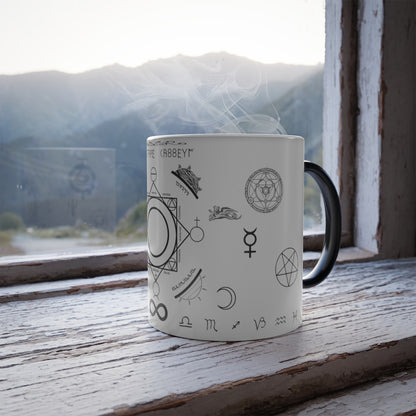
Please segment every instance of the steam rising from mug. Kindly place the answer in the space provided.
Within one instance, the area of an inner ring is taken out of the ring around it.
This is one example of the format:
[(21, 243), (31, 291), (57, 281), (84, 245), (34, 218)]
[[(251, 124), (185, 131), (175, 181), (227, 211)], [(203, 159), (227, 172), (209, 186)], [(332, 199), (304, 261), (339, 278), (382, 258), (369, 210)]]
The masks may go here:
[[(280, 118), (270, 96), (267, 73), (258, 64), (240, 59), (236, 66), (234, 59), (225, 55), (209, 54), (197, 59), (181, 56), (171, 60), (151, 62), (145, 65), (138, 81), (140, 87), (134, 90), (139, 92), (131, 94), (132, 102), (126, 111), (137, 110), (153, 134), (196, 133), (257, 133), (286, 134), (285, 130), (280, 123)], [(270, 103), (266, 110), (264, 103)]]

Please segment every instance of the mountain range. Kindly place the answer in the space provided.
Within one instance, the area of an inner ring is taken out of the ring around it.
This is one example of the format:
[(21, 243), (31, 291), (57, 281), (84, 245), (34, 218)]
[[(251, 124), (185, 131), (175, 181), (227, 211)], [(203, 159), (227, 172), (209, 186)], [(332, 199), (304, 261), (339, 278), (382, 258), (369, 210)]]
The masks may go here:
[(78, 74), (70, 74), (52, 71), (13, 75), (0, 75), (0, 188), (2, 193), (0, 212), (8, 210), (21, 214), (20, 201), (15, 189), (19, 179), (18, 165), (24, 148), (54, 147), (115, 148), (117, 219), (121, 218), (133, 205), (146, 198), (146, 137), (157, 134), (227, 132), (287, 133), (302, 135), (305, 139), (307, 159), (319, 160), (322, 134), (322, 66), (309, 66), (278, 64), (263, 64), (226, 53), (212, 53), (198, 57), (179, 56), (149, 62), (136, 68), (131, 68), (115, 65)]

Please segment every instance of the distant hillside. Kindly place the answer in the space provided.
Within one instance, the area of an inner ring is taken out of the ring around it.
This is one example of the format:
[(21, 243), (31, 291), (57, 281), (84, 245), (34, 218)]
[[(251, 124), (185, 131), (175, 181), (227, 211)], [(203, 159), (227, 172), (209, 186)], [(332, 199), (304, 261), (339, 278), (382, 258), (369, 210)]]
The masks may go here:
[[(149, 62), (136, 68), (131, 68), (115, 65), (78, 74), (68, 74), (54, 71), (31, 73), (13, 76), (0, 75), (0, 142), (5, 143), (23, 136), (34, 136), (57, 141), (68, 135), (83, 132), (107, 120), (117, 118), (134, 110), (144, 112), (155, 124), (155, 129), (168, 109), (174, 107), (180, 117), (185, 120), (191, 116), (183, 111), (193, 109), (198, 112), (190, 117), (205, 117), (205, 122), (209, 123), (217, 114), (213, 112), (209, 113), (209, 105), (221, 104), (228, 106), (230, 111), (235, 110), (235, 106), (242, 102), (251, 112), (250, 97), (265, 98), (268, 93), (271, 100), (279, 98), (298, 80), (304, 78), (314, 71), (316, 67), (279, 64), (265, 65), (244, 58), (222, 53), (213, 53), (198, 57), (179, 56)], [(224, 96), (226, 101), (222, 103)]]
[(0, 76), (0, 188), (2, 193), (0, 212), (8, 210), (22, 214), (22, 195), (18, 193), (20, 152), (27, 147), (79, 147), (115, 149), (116, 219), (121, 218), (133, 205), (146, 198), (146, 137), (156, 134), (195, 133), (222, 131), (279, 132), (282, 127), (289, 133), (305, 136), (307, 158), (319, 159), (322, 130), (322, 66), (299, 66), (280, 64), (266, 65), (224, 53), (216, 53), (194, 58), (182, 56), (150, 62), (137, 68), (128, 68), (117, 65), (75, 75), (56, 72), (43, 72), (12, 76)]

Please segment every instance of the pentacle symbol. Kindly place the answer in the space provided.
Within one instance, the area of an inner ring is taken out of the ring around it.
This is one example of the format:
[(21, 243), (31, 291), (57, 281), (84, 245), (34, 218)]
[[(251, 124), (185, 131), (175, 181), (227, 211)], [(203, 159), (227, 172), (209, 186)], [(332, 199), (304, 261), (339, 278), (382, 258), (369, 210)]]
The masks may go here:
[(203, 286), (203, 280), (206, 276), (201, 276), (202, 272), (202, 269), (200, 269), (195, 276), (187, 286), (180, 292), (174, 296), (175, 299), (179, 299), (179, 301), (185, 300), (188, 301), (189, 306), (193, 300), (197, 299), (201, 301), (200, 295), (203, 290), (207, 290)]
[(299, 261), (297, 251), (293, 248), (289, 247), (282, 251), (278, 257), (276, 262), (275, 269), (275, 274), (278, 281), (281, 285), (285, 287), (289, 287), (293, 285), (298, 277), (299, 271)]
[(168, 315), (168, 311), (166, 305), (162, 303), (156, 304), (152, 298), (149, 303), (149, 311), (152, 317), (156, 315), (161, 321), (165, 321), (167, 319)]
[(242, 215), (236, 210), (232, 208), (226, 207), (214, 206), (212, 210), (209, 210), (209, 221), (211, 221), (221, 219), (236, 220), (240, 219)]
[(283, 184), (279, 173), (270, 168), (261, 168), (252, 173), (246, 182), (245, 189), (245, 197), (250, 206), (255, 210), (262, 213), (267, 213), (275, 210), (282, 200), (283, 192)]
[(220, 287), (217, 291), (217, 293), (223, 292), (227, 297), (227, 302), (224, 306), (219, 304), (217, 305), (220, 309), (224, 310), (228, 310), (234, 307), (235, 304), (237, 299), (235, 291), (230, 287), (229, 287), (223, 286), (225, 287)]
[(179, 180), (183, 182), (196, 198), (198, 199), (198, 192), (202, 190), (199, 186), (199, 182), (201, 179), (200, 177), (199, 179), (191, 169), (191, 165), (187, 168), (183, 168), (180, 164), (178, 168), (176, 171), (172, 171), (171, 173), (176, 176)]
[[(249, 231), (244, 228), (243, 229), (245, 233), (243, 240), (244, 244), (248, 247), (248, 250), (245, 250), (244, 253), (249, 255), (249, 258), (251, 258), (251, 255), (257, 251), (251, 249), (256, 244), (257, 240), (257, 238), (256, 233), (257, 229), (256, 227), (253, 231)], [(250, 236), (252, 237), (247, 241), (247, 237)]]
[(85, 161), (82, 161), (74, 166), (71, 170), (68, 177), (70, 185), (73, 190), (78, 193), (85, 194), (91, 194), (94, 190), (96, 186), (96, 177), (94, 171), (87, 165)]
[(179, 326), (187, 328), (192, 328), (192, 324), (193, 325), (188, 316), (183, 316), (180, 321), (179, 324)]

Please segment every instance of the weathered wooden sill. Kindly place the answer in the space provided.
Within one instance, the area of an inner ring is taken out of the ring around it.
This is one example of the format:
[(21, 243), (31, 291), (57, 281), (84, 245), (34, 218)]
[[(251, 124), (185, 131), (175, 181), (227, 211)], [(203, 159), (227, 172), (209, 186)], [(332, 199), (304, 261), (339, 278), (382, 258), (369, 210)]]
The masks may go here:
[[(416, 410), (416, 397), (403, 391), (416, 384), (416, 323), (416, 259), (337, 265), (330, 278), (321, 285), (304, 292), (304, 322), (301, 328), (290, 334), (268, 340), (230, 343), (193, 341), (165, 335), (151, 328), (147, 322), (147, 289), (145, 272), (127, 273), (123, 275), (0, 288), (0, 413), (6, 415), (165, 415), (219, 415), (296, 414), (305, 401), (321, 395), (318, 407), (338, 402), (344, 397), (358, 397), (361, 391), (375, 391), (361, 384), (396, 374), (396, 378), (376, 384), (380, 397), (390, 397), (381, 393), (385, 387), (392, 397), (407, 397), (396, 401), (395, 414)], [(368, 414), (382, 406), (382, 401), (374, 400), (366, 403)], [(358, 390), (341, 390), (359, 385)], [(336, 392), (337, 396), (324, 396)], [(288, 409), (292, 404), (300, 407)]]

